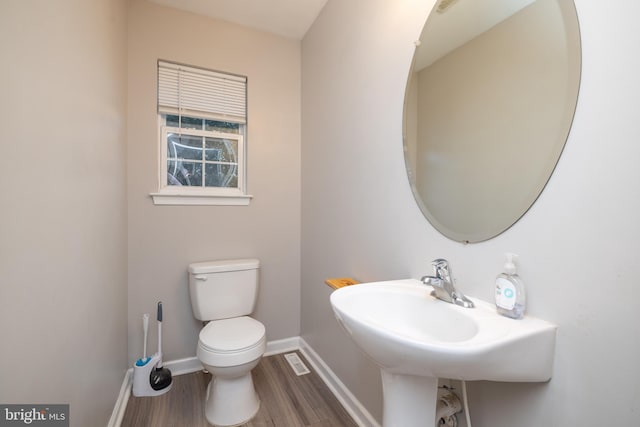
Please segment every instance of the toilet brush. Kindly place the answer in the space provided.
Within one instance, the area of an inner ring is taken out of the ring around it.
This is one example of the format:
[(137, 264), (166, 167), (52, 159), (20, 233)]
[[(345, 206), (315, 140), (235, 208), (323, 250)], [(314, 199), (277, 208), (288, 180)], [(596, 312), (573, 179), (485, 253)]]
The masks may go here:
[(162, 340), (162, 302), (158, 302), (157, 309), (158, 333), (158, 362), (155, 368), (152, 370), (149, 378), (151, 387), (155, 390), (161, 390), (171, 385), (172, 379), (171, 371), (167, 368), (163, 367), (161, 346)]
[(143, 316), (143, 331), (144, 335), (143, 350), (143, 357), (136, 361), (136, 366), (143, 366), (147, 364), (151, 359), (151, 357), (147, 357), (147, 343), (149, 316), (146, 312)]

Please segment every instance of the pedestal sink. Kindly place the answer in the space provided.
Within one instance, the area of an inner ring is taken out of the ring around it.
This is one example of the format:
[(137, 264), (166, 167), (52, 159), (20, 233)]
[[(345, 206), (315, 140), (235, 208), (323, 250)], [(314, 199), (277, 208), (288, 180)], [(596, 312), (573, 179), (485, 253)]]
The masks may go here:
[(380, 366), (383, 384), (384, 410), (383, 425), (389, 427), (434, 426), (438, 378), (519, 382), (542, 382), (551, 379), (557, 327), (549, 322), (527, 316), (519, 321), (497, 315), (494, 304), (471, 298), (476, 308), (464, 308), (437, 299), (431, 295), (432, 288), (414, 279), (367, 283), (345, 287), (332, 292), (331, 303), (337, 319), (358, 346)]

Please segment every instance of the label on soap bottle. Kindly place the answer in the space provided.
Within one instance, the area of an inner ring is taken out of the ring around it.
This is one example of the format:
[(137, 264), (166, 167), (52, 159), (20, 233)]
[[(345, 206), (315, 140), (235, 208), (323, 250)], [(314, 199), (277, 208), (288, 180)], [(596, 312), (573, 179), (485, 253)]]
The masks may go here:
[(516, 289), (513, 283), (506, 279), (502, 278), (498, 278), (496, 282), (496, 305), (501, 308), (507, 310), (513, 310), (515, 306), (516, 300)]

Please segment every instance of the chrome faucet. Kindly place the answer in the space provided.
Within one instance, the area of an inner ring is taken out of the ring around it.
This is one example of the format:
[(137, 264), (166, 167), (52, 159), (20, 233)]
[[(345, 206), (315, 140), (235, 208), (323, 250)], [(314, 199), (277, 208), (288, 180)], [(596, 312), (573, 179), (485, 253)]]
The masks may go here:
[(432, 286), (434, 290), (432, 293), (433, 296), (444, 301), (468, 308), (473, 308), (474, 306), (473, 302), (466, 297), (465, 297), (463, 293), (455, 289), (455, 281), (452, 275), (452, 271), (447, 260), (443, 259), (437, 259), (432, 262), (432, 264), (434, 271), (434, 276), (425, 276), (420, 279), (426, 285)]

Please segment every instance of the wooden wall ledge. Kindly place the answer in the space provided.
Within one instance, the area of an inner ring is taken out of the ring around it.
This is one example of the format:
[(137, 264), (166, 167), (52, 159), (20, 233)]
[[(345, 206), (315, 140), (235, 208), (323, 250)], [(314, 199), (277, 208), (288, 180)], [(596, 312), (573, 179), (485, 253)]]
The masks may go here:
[(325, 280), (325, 283), (334, 289), (338, 289), (347, 286), (358, 284), (361, 283), (356, 280), (351, 278), (331, 278)]

